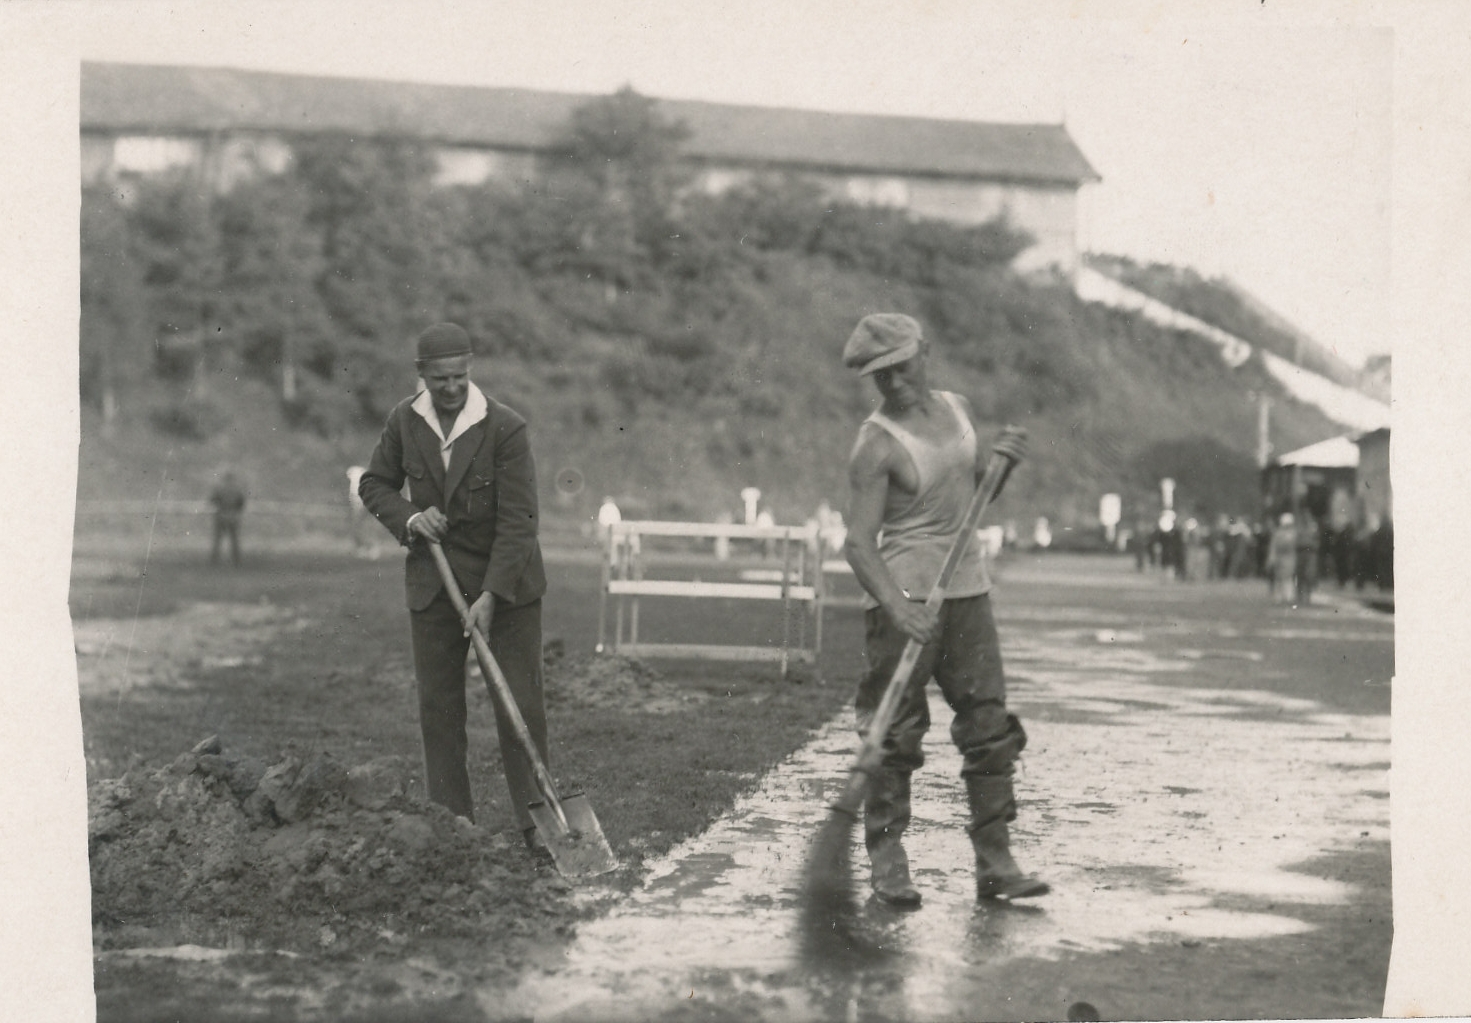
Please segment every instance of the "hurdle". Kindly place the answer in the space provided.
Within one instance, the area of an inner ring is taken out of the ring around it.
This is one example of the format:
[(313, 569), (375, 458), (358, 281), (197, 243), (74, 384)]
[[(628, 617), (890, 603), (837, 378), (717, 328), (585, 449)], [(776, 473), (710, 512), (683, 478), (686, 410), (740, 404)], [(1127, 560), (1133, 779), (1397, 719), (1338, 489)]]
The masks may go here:
[[(824, 590), (816, 530), (803, 526), (769, 526), (648, 520), (619, 522), (608, 525), (604, 539), (597, 650), (637, 657), (777, 662), (784, 679), (792, 661), (815, 664), (821, 649)], [(780, 601), (782, 605), (782, 639), (780, 647), (650, 642), (639, 640), (640, 599), (654, 597), (709, 598)], [(737, 539), (779, 543), (780, 567), (774, 581), (715, 582), (647, 578), (648, 565), (643, 540), (648, 537), (676, 537), (697, 540)], [(792, 642), (793, 607), (798, 608), (796, 644)], [(807, 618), (812, 618), (812, 644), (807, 646)], [(612, 636), (607, 636), (611, 604)]]

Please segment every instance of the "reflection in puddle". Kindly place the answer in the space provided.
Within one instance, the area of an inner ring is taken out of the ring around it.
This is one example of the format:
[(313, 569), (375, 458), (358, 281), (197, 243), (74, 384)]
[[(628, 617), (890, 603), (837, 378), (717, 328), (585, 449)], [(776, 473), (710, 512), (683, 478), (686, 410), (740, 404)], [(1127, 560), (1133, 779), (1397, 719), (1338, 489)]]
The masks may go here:
[[(859, 902), (842, 927), (816, 934), (799, 927), (799, 889), (804, 860), (856, 748), (849, 714), (839, 717), (772, 774), (726, 818), (653, 864), (648, 882), (603, 917), (583, 925), (561, 968), (527, 976), (516, 991), (481, 1001), (491, 1017), (533, 1016), (538, 1020), (757, 1019), (770, 1021), (963, 1018), (987, 967), (1021, 957), (1052, 959), (1141, 943), (1264, 938), (1310, 930), (1292, 911), (1297, 904), (1346, 902), (1351, 886), (1301, 873), (1293, 867), (1362, 838), (1388, 840), (1388, 807), (1363, 797), (1364, 784), (1387, 767), (1388, 719), (1330, 713), (1314, 702), (1260, 691), (1214, 690), (1168, 683), (1199, 662), (1100, 643), (1089, 629), (1012, 636), (1007, 651), (1016, 705), (1032, 737), (1016, 781), (1021, 813), (1012, 835), (1019, 862), (1052, 884), (1052, 894), (1030, 905), (976, 907), (958, 755), (947, 736), (948, 709), (934, 692), (926, 765), (914, 777), (914, 822), (905, 841), (925, 904), (910, 914)], [(866, 859), (854, 836), (855, 894), (864, 890)], [(1045, 719), (1028, 708), (1060, 711)]]

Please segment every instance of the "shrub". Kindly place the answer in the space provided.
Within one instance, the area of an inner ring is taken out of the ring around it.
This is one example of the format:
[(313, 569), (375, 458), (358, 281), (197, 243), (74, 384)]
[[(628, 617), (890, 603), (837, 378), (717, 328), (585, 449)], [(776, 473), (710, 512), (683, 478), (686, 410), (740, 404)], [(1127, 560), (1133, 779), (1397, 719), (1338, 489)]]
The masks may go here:
[(155, 429), (167, 435), (190, 441), (203, 441), (215, 435), (228, 424), (228, 416), (216, 402), (206, 397), (195, 395), (187, 395), (180, 398), (171, 399), (155, 406), (150, 413), (150, 420)]
[(298, 429), (307, 429), (322, 437), (330, 439), (340, 435), (353, 425), (362, 421), (364, 410), (354, 395), (341, 387), (306, 374), (299, 376), (295, 397), (290, 400), (282, 399), (283, 412), (289, 424)]

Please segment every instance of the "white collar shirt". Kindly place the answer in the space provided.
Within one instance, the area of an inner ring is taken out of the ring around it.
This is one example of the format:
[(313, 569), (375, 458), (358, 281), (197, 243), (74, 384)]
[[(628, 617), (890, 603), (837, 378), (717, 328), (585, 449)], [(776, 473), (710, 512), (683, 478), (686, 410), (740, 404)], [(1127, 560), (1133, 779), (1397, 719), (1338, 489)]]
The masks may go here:
[(443, 432), (430, 393), (426, 390), (421, 391), (412, 404), (412, 408), (425, 420), (440, 442), (440, 451), (444, 468), (448, 470), (454, 442), (471, 427), (487, 417), (488, 405), (485, 395), (474, 383), (470, 383), (465, 404), (459, 413), (448, 435)]

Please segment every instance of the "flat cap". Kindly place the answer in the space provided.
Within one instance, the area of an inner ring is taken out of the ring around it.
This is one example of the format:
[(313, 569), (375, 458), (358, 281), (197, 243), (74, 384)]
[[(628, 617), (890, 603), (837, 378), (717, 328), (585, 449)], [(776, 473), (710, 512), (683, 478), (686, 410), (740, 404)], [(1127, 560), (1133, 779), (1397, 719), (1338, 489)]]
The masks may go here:
[(469, 336), (463, 328), (454, 323), (442, 322), (429, 327), (418, 335), (416, 349), (416, 361), (423, 362), (443, 358), (470, 355), (472, 351)]
[(920, 324), (910, 316), (894, 313), (879, 313), (865, 316), (859, 323), (846, 343), (843, 354), (844, 365), (863, 375), (909, 360), (919, 353), (923, 336)]

